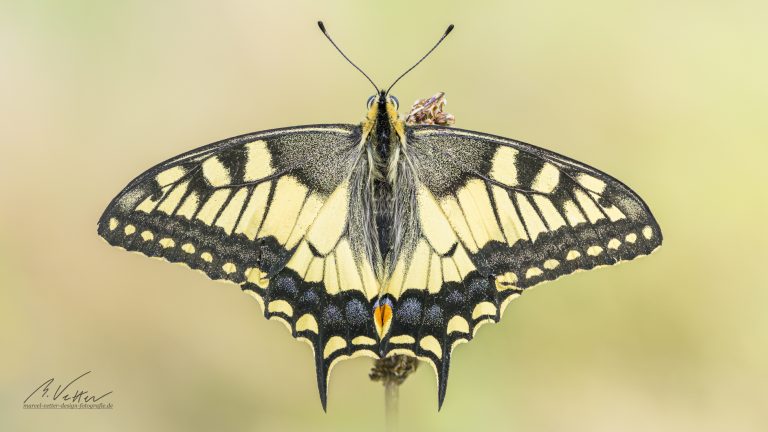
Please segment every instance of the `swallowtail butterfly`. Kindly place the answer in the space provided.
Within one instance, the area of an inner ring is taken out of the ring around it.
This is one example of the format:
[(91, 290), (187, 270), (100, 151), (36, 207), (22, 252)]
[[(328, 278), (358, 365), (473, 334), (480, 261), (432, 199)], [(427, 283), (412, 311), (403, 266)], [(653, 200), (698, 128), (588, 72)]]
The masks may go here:
[[(439, 406), (445, 397), (451, 354), (456, 345), (471, 340), (482, 324), (499, 321), (507, 304), (532, 286), (581, 270), (610, 265), (650, 253), (662, 243), (662, 233), (644, 201), (627, 186), (603, 172), (559, 154), (512, 139), (437, 125), (410, 125), (399, 118), (397, 100), (372, 82), (377, 93), (369, 99), (367, 117), (359, 124), (326, 124), (283, 128), (243, 135), (204, 146), (162, 162), (132, 180), (111, 202), (98, 222), (98, 233), (113, 245), (202, 270), (211, 278), (234, 281), (261, 304), (265, 317), (285, 322), (293, 337), (307, 342), (313, 349), (321, 402), (325, 410), (329, 373), (338, 361), (362, 355), (378, 358), (399, 354), (417, 357), (433, 366), (437, 376)], [(451, 25), (431, 51), (448, 35)]]

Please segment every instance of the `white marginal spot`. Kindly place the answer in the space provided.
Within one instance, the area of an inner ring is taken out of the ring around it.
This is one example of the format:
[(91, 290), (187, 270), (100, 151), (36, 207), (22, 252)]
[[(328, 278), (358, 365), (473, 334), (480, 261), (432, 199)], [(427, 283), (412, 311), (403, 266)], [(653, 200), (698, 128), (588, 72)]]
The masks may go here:
[(209, 263), (213, 261), (213, 257), (211, 253), (207, 252), (204, 252), (200, 254), (200, 258), (204, 261), (209, 262)]
[(552, 270), (556, 268), (560, 265), (559, 261), (554, 259), (548, 259), (543, 263), (543, 267), (548, 270)]
[(217, 155), (209, 158), (202, 163), (202, 172), (205, 178), (212, 187), (219, 187), (229, 185), (231, 182), (229, 171), (218, 158)]
[(118, 220), (115, 218), (110, 218), (109, 223), (109, 230), (112, 231), (116, 229), (119, 224)]
[(324, 348), (323, 355), (324, 358), (327, 358), (337, 351), (346, 348), (347, 343), (342, 337), (338, 336), (334, 336), (329, 339)]
[(352, 339), (352, 344), (357, 345), (375, 345), (376, 343), (377, 342), (373, 339), (369, 337), (365, 336), (358, 336)]
[(440, 344), (434, 336), (429, 335), (422, 338), (419, 342), (419, 346), (426, 351), (431, 351), (437, 358), (442, 358), (442, 349)]
[(596, 256), (600, 255), (603, 251), (603, 248), (599, 246), (592, 246), (587, 249), (587, 254), (591, 256)]
[(543, 274), (542, 270), (537, 267), (530, 267), (526, 272), (526, 276), (525, 274), (526, 279), (528, 279), (539, 276)]
[(195, 247), (190, 243), (186, 243), (181, 246), (182, 251), (183, 251), (189, 254), (193, 254), (195, 251)]
[(614, 238), (613, 238), (607, 243), (607, 247), (610, 249), (614, 249), (615, 250), (619, 248), (621, 244), (621, 243), (618, 239)]
[(497, 307), (493, 303), (489, 302), (481, 302), (474, 307), (472, 314), (472, 319), (476, 319), (482, 316), (495, 316), (497, 312)]
[(631, 233), (626, 235), (625, 240), (628, 243), (634, 244), (635, 243), (637, 239), (637, 235), (635, 233)]
[(560, 170), (552, 164), (547, 162), (543, 166), (535, 178), (531, 186), (533, 190), (547, 194), (551, 193), (555, 189), (559, 183), (560, 177)]
[(394, 336), (389, 339), (389, 342), (395, 344), (411, 344), (415, 343), (415, 339), (412, 336), (408, 335), (397, 335), (399, 336)]
[(574, 260), (580, 257), (581, 255), (581, 253), (575, 250), (570, 250), (567, 255), (566, 258), (566, 260), (570, 260), (568, 261)]
[(645, 226), (642, 230), (642, 236), (649, 240), (651, 239), (653, 235), (653, 231), (651, 227), (649, 226)]
[(273, 300), (268, 305), (268, 311), (276, 313), (283, 313), (291, 318), (293, 315), (293, 309), (291, 305), (287, 301), (283, 300)]
[(450, 334), (454, 332), (458, 332), (468, 334), (469, 332), (469, 325), (467, 321), (462, 317), (458, 315), (454, 315), (449, 321), (447, 325), (447, 334)]
[(318, 334), (319, 332), (318, 324), (314, 316), (310, 314), (303, 314), (296, 322), (295, 327), (297, 332), (304, 331), (309, 331)]
[(169, 238), (164, 238), (158, 241), (158, 243), (164, 248), (171, 248), (175, 246), (175, 242), (173, 239)]
[(149, 241), (154, 239), (154, 236), (152, 232), (146, 230), (141, 233), (141, 236), (144, 241)]
[(228, 274), (234, 273), (237, 269), (235, 264), (230, 262), (223, 264), (222, 269), (223, 271)]
[(125, 226), (124, 231), (125, 235), (131, 235), (136, 232), (136, 228), (134, 225), (128, 224), (130, 225)]

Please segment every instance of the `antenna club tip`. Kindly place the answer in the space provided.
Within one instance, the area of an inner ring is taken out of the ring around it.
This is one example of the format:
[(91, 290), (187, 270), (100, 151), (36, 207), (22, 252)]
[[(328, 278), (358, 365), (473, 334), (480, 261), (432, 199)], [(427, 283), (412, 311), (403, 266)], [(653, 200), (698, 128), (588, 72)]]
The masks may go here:
[(326, 29), (324, 23), (322, 21), (318, 21), (317, 24), (320, 29), (323, 33), (326, 33)]
[(452, 24), (450, 24), (447, 29), (445, 33), (446, 37), (454, 28), (454, 25)]

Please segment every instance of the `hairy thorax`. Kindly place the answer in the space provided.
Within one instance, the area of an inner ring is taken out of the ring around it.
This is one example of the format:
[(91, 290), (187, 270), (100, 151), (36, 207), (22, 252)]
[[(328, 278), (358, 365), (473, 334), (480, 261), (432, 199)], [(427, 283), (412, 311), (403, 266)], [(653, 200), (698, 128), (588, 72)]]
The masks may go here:
[(416, 200), (416, 179), (413, 167), (408, 157), (405, 139), (405, 126), (391, 107), (381, 104), (368, 125), (370, 132), (367, 137), (365, 148), (368, 168), (366, 194), (371, 194), (364, 202), (371, 207), (363, 211), (371, 216), (368, 225), (375, 232), (374, 236), (367, 237), (369, 256), (378, 270), (381, 279), (385, 279), (393, 270), (394, 264), (403, 253), (407, 254), (419, 230), (415, 212)]

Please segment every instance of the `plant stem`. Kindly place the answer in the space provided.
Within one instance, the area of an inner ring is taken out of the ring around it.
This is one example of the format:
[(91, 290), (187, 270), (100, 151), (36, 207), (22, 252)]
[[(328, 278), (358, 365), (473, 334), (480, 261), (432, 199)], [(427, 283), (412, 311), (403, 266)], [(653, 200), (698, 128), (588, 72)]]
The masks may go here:
[(399, 383), (392, 380), (386, 381), (384, 386), (385, 392), (385, 428), (387, 432), (395, 432), (399, 430), (399, 412), (398, 408), (399, 396)]

